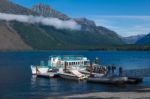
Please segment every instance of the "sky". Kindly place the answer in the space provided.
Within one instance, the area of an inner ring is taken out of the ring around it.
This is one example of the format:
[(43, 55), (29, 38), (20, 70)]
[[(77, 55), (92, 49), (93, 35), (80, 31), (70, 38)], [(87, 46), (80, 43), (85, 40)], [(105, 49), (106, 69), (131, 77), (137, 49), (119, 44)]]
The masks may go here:
[(134, 35), (145, 34), (150, 33), (150, 0), (10, 0), (12, 1), (19, 4), (29, 8), (31, 8), (34, 4), (39, 3), (44, 3), (49, 5), (53, 8), (71, 17), (85, 17), (87, 18), (95, 21), (96, 25), (106, 27), (112, 30), (117, 32), (119, 35), (124, 36), (129, 36)]

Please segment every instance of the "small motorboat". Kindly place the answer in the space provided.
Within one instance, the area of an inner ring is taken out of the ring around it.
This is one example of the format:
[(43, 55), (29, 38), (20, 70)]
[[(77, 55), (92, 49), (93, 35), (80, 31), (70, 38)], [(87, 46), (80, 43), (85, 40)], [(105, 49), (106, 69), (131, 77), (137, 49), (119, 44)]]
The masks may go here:
[(32, 75), (36, 75), (38, 77), (48, 78), (57, 77), (59, 76), (58, 71), (59, 70), (55, 68), (51, 68), (47, 66), (35, 66), (31, 65), (31, 67)]
[(76, 80), (83, 80), (87, 78), (85, 75), (76, 70), (65, 70), (64, 72), (64, 70), (60, 68), (59, 74), (60, 76), (61, 77), (65, 79)]

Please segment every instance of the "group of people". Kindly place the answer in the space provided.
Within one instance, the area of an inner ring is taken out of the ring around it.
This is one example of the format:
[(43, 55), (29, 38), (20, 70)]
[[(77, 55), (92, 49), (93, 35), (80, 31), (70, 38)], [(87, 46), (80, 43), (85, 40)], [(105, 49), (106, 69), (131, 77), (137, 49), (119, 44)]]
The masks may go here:
[(93, 72), (97, 73), (106, 74), (107, 72), (107, 68), (104, 66), (93, 66)]
[[(117, 67), (113, 65), (111, 66), (107, 66), (107, 75), (111, 75), (109, 74), (114, 75), (117, 68), (115, 68)], [(119, 67), (119, 73), (118, 71), (120, 77), (121, 75), (122, 77), (123, 69), (122, 67), (121, 67)]]
[[(93, 63), (89, 64), (91, 65), (86, 69), (91, 72), (98, 73), (106, 74), (108, 76), (117, 74), (115, 72), (117, 68), (115, 65), (103, 66), (99, 65), (99, 58), (96, 58), (95, 61), (94, 65)], [(121, 75), (122, 77), (123, 72), (123, 68), (121, 67), (120, 66), (118, 72), (120, 77)]]

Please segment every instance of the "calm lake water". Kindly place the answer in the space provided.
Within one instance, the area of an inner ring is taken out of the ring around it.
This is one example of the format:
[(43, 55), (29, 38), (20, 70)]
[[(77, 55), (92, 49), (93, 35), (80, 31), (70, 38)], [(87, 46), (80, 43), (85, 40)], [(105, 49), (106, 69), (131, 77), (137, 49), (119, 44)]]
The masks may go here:
[(134, 51), (128, 52), (122, 51), (118, 52), (114, 51), (51, 51), (47, 52), (0, 52), (0, 99), (44, 99), (51, 96), (56, 95), (60, 95), (77, 93), (92, 92), (97, 92), (124, 91), (128, 89), (137, 88), (141, 86), (150, 86), (150, 77), (145, 78), (143, 83), (136, 85), (129, 85), (121, 87), (115, 86), (105, 85), (92, 83), (80, 82), (65, 80), (60, 78), (58, 79), (50, 79), (36, 78), (32, 77), (30, 67), (31, 64), (39, 64), (41, 60), (45, 60), (46, 61), (50, 55), (82, 55), (87, 57), (90, 59), (94, 60), (95, 57), (100, 57), (100, 63), (104, 65), (107, 65), (114, 64), (119, 67), (120, 66), (121, 66), (125, 69), (144, 68), (149, 68), (150, 66), (150, 52), (140, 52)]

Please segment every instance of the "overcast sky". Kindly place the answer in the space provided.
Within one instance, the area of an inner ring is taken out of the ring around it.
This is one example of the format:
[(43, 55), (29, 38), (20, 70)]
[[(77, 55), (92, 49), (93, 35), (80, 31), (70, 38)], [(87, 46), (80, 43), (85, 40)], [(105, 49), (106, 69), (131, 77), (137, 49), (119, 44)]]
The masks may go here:
[(49, 5), (55, 9), (64, 13), (72, 17), (86, 17), (90, 19), (94, 20), (97, 25), (101, 25), (111, 29), (115, 31), (120, 35), (123, 36), (127, 36), (141, 34), (145, 34), (150, 33), (150, 0), (11, 0), (14, 2), (30, 8), (36, 3), (45, 3)]

